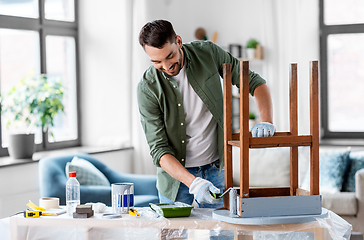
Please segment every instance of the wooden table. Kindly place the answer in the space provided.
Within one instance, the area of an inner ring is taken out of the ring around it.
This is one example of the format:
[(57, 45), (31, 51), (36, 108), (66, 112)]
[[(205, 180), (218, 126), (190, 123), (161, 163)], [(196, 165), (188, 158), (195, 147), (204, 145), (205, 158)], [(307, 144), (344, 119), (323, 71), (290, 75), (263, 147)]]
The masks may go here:
[(171, 218), (157, 217), (151, 213), (147, 207), (138, 209), (141, 216), (137, 217), (125, 214), (120, 219), (108, 219), (102, 218), (102, 214), (96, 214), (92, 217), (87, 219), (74, 219), (70, 216), (64, 214), (57, 217), (43, 216), (39, 218), (25, 218), (21, 215), (10, 217), (10, 237), (12, 240), (23, 239), (64, 239), (68, 240), (77, 239), (87, 240), (98, 239), (131, 239), (135, 240), (152, 239), (217, 239), (229, 239), (242, 240), (253, 239), (257, 236), (266, 235), (288, 234), (285, 239), (289, 239), (291, 235), (296, 239), (306, 239), (308, 235), (310, 239), (327, 239), (331, 239), (332, 231), (328, 231), (329, 226), (332, 219), (328, 218), (323, 220), (325, 224), (315, 221), (306, 223), (292, 224), (268, 225), (245, 225), (228, 223), (216, 220), (212, 218), (213, 209), (193, 209), (190, 217), (180, 218)]

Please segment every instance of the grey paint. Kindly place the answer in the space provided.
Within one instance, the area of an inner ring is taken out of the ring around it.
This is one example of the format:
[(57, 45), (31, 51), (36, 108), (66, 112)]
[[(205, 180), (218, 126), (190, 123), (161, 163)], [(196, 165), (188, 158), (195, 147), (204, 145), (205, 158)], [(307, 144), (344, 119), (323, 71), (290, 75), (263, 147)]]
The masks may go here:
[(288, 216), (266, 217), (261, 217), (241, 218), (236, 215), (231, 214), (229, 210), (215, 210), (212, 215), (214, 219), (221, 221), (235, 224), (250, 225), (270, 225), (283, 224), (302, 223), (315, 221), (319, 218), (328, 218), (328, 210), (322, 207), (321, 213), (316, 215), (304, 215)]
[(310, 196), (295, 196), (273, 197), (249, 198), (243, 198), (241, 201), (241, 217), (271, 217), (282, 216), (305, 215), (317, 215), (321, 214), (321, 195), (314, 195)]

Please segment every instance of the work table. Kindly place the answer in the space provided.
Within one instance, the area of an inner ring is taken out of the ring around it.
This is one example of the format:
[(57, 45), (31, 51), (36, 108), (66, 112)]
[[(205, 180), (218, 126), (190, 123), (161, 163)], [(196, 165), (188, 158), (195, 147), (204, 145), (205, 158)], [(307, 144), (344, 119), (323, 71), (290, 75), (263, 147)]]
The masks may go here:
[(5, 235), (4, 239), (66, 239), (70, 240), (75, 239), (108, 239), (112, 238), (123, 239), (176, 239), (203, 239), (203, 237), (221, 236), (225, 239), (253, 239), (254, 236), (269, 235), (287, 234), (292, 237), (298, 239), (312, 238), (317, 239), (330, 239), (335, 236), (346, 237), (345, 232), (350, 237), (351, 227), (346, 221), (329, 211), (328, 218), (305, 223), (293, 224), (267, 225), (252, 225), (232, 224), (216, 220), (212, 218), (213, 209), (192, 209), (190, 217), (176, 218), (165, 218), (151, 212), (150, 208), (136, 208), (141, 216), (134, 216), (127, 214), (122, 214), (122, 218), (110, 219), (103, 218), (101, 213), (95, 213), (93, 217), (86, 219), (74, 219), (67, 214), (63, 214), (57, 217), (49, 216), (44, 216), (37, 218), (25, 218), (21, 215), (17, 215), (9, 218), (0, 219), (0, 232)]

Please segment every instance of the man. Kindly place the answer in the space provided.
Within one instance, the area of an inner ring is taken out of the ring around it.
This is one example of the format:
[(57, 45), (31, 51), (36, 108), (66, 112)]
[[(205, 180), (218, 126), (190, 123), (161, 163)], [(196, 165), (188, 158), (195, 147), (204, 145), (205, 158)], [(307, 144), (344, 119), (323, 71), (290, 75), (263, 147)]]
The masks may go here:
[[(200, 207), (218, 208), (223, 206), (222, 200), (214, 199), (209, 192), (218, 193), (224, 190), (223, 131), (223, 96), (220, 78), (223, 63), (231, 63), (233, 84), (239, 86), (239, 61), (210, 41), (197, 41), (185, 44), (182, 43), (182, 38), (175, 33), (171, 23), (163, 19), (147, 23), (141, 30), (139, 36), (139, 42), (151, 60), (153, 66), (146, 70), (141, 81), (138, 86), (138, 101), (142, 124), (150, 149), (150, 153), (157, 168), (157, 186), (161, 203), (170, 203), (176, 201), (192, 204), (194, 198)], [(255, 96), (262, 122), (253, 127), (252, 132), (253, 136), (273, 136), (275, 129), (272, 123), (272, 104), (269, 89), (262, 78), (257, 74), (250, 72), (249, 92)]]

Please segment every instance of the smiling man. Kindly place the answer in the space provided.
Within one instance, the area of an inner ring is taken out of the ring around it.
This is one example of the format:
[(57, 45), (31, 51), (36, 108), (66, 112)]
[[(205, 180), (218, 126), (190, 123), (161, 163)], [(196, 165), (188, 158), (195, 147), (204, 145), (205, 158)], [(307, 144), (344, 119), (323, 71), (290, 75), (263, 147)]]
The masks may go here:
[[(161, 203), (170, 203), (176, 201), (192, 204), (194, 198), (200, 207), (218, 208), (223, 206), (222, 200), (214, 199), (209, 192), (217, 193), (222, 192), (224, 188), (223, 135), (223, 96), (221, 84), (222, 66), (225, 62), (231, 64), (233, 84), (239, 87), (239, 61), (215, 44), (209, 41), (197, 41), (183, 44), (181, 36), (176, 34), (171, 23), (165, 20), (156, 20), (143, 26), (139, 35), (139, 42), (152, 62), (153, 66), (146, 70), (138, 86), (138, 101), (142, 124), (150, 149), (150, 153), (157, 168), (157, 186)], [(250, 71), (249, 91), (256, 99), (257, 106), (259, 110), (261, 122), (252, 128), (252, 135), (260, 137), (273, 135), (275, 131), (272, 121), (272, 103), (269, 89), (264, 80), (257, 74)]]

